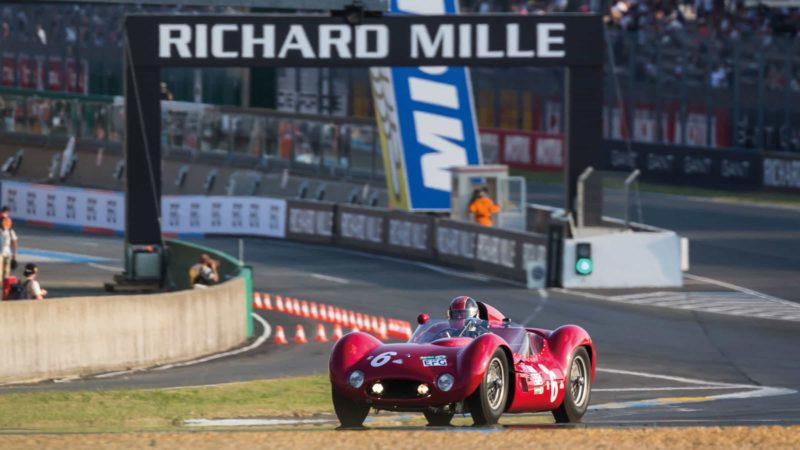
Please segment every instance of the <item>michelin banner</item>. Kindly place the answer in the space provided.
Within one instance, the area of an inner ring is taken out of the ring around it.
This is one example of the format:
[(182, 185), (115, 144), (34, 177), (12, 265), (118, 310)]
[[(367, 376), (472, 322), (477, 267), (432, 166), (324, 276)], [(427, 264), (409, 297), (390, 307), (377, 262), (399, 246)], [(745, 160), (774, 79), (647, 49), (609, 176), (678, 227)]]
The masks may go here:
[[(394, 208), (415, 211), (446, 211), (450, 209), (451, 176), (448, 169), (453, 166), (480, 165), (482, 161), (469, 70), (463, 67), (430, 66), (426, 67), (376, 67), (369, 69), (381, 142), (390, 206)], [(394, 14), (429, 15), (458, 13), (458, 0), (392, 0), (390, 10)], [(439, 39), (447, 38), (438, 34), (426, 45), (433, 47), (440, 45)]]

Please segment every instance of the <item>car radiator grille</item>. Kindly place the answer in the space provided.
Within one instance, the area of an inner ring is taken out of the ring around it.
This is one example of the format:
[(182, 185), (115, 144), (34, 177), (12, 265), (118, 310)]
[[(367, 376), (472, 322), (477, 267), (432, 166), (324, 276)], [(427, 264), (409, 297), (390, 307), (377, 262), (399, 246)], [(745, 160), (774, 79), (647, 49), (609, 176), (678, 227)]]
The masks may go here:
[(417, 388), (421, 382), (409, 380), (384, 380), (380, 382), (384, 385), (385, 390), (381, 396), (383, 398), (408, 399), (420, 398), (417, 392)]

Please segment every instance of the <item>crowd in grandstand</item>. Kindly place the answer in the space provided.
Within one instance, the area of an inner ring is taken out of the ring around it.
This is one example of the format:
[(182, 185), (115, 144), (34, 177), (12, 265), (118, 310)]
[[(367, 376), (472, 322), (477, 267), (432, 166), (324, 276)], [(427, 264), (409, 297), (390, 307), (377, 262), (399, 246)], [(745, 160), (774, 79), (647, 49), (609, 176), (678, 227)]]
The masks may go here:
[(49, 42), (56, 42), (82, 46), (95, 47), (122, 46), (121, 36), (122, 24), (125, 14), (160, 11), (179, 12), (223, 12), (224, 7), (198, 7), (172, 6), (168, 7), (144, 6), (134, 3), (125, 5), (117, 4), (94, 4), (90, 3), (56, 4), (33, 3), (29, 4), (15, 3), (0, 5), (0, 43), (7, 40), (45, 45)]

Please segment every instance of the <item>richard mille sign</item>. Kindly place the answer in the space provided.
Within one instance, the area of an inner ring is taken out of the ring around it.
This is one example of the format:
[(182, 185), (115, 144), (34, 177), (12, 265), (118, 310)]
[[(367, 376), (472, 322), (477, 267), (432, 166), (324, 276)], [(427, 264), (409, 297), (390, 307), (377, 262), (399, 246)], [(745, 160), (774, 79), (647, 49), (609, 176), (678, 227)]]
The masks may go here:
[(365, 20), (360, 25), (348, 25), (339, 18), (312, 16), (229, 16), (221, 22), (220, 18), (176, 16), (176, 21), (163, 20), (157, 21), (147, 16), (129, 16), (127, 26), (146, 27), (148, 39), (130, 42), (131, 50), (137, 64), (151, 65), (206, 66), (233, 64), (298, 66), (353, 65), (390, 66), (451, 65), (491, 65), (502, 59), (504, 65), (595, 65), (602, 61), (602, 42), (588, 38), (587, 29), (602, 26), (596, 17), (586, 15), (560, 16), (556, 19), (545, 16), (396, 16)]

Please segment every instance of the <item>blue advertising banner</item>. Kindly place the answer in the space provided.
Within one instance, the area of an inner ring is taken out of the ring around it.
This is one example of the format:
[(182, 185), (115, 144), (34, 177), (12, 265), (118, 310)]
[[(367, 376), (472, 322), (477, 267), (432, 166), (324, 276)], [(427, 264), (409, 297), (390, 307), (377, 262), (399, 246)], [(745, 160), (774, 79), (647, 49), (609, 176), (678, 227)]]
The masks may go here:
[[(452, 166), (480, 165), (482, 161), (469, 69), (462, 67), (429, 66), (421, 67), (372, 68), (371, 75), (381, 138), (390, 204), (394, 208), (416, 211), (446, 211), (450, 209), (451, 176), (449, 170)], [(458, 10), (458, 0), (391, 0), (391, 13), (409, 15), (456, 14)], [(446, 45), (453, 35), (443, 32), (422, 39), (418, 44), (423, 51)]]

